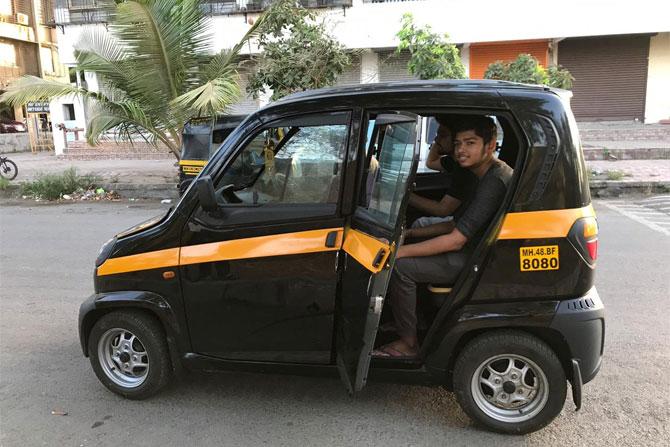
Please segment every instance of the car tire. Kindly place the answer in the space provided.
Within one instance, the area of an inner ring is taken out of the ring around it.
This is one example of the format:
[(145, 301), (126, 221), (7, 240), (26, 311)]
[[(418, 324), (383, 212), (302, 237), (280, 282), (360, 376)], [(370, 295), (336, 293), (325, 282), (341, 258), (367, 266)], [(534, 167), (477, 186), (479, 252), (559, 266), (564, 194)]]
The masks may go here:
[(552, 421), (561, 411), (565, 402), (567, 387), (565, 373), (559, 359), (550, 346), (536, 337), (522, 331), (494, 331), (478, 336), (467, 344), (460, 353), (454, 367), (454, 389), (458, 401), (463, 409), (473, 420), (494, 431), (510, 434), (524, 434), (538, 430)]
[(124, 310), (106, 314), (95, 323), (89, 335), (88, 348), (91, 365), (99, 380), (111, 391), (130, 399), (144, 399), (155, 394), (168, 383), (172, 375), (172, 368), (165, 333), (162, 326), (156, 318), (140, 311)]

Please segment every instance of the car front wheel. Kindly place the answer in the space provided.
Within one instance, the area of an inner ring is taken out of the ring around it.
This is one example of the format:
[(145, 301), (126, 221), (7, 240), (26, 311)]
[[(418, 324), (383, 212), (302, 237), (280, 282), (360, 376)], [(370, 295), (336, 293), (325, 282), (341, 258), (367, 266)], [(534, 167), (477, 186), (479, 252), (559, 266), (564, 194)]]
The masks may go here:
[(535, 431), (545, 426), (561, 412), (565, 400), (567, 387), (565, 374), (559, 359), (550, 347), (541, 340), (527, 333), (514, 331), (496, 331), (479, 336), (466, 345), (457, 359), (454, 370), (454, 387), (459, 403), (467, 414), (474, 420), (495, 431), (513, 434), (522, 434)]
[(142, 312), (132, 311), (116, 311), (105, 315), (95, 323), (90, 333), (88, 347), (91, 364), (99, 380), (111, 391), (131, 399), (144, 399), (154, 394), (168, 383), (171, 375), (171, 362), (163, 328), (155, 318)]

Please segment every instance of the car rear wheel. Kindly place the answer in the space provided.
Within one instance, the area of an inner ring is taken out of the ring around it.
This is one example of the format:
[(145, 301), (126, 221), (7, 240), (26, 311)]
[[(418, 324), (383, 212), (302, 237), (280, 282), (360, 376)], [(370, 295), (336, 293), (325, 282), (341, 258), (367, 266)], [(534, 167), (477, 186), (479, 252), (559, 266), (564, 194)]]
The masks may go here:
[(527, 333), (514, 331), (498, 331), (485, 334), (476, 338), (466, 345), (457, 359), (454, 370), (454, 388), (458, 401), (466, 413), (474, 420), (493, 430), (505, 433), (522, 434), (538, 430), (553, 420), (561, 411), (565, 400), (567, 387), (565, 374), (559, 359), (550, 347), (539, 339)]
[(171, 376), (171, 364), (164, 331), (159, 322), (151, 316), (138, 311), (116, 311), (106, 315), (96, 322), (90, 333), (88, 347), (91, 364), (99, 380), (111, 391), (131, 399), (144, 399), (154, 394), (167, 384)]

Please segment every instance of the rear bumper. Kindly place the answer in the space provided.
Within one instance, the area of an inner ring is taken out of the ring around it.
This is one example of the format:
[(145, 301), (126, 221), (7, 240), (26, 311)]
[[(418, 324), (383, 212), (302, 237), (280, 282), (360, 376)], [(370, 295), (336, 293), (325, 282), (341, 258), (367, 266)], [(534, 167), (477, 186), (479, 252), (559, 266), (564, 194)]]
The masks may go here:
[(571, 357), (578, 362), (582, 377), (583, 383), (587, 383), (595, 377), (600, 369), (604, 347), (605, 329), (604, 306), (594, 286), (585, 296), (560, 302), (551, 323), (550, 328), (560, 333), (563, 337), (568, 347)]

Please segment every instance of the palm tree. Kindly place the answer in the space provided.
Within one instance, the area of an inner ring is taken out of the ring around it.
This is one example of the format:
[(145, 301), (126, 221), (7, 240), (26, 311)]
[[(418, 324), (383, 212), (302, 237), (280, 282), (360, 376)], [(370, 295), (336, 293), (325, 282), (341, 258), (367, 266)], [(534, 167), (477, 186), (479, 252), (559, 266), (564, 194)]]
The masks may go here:
[(265, 18), (261, 16), (237, 45), (231, 49), (212, 54), (211, 19), (203, 14), (199, 0), (127, 0), (113, 6), (108, 32), (101, 30), (85, 33), (75, 51), (76, 69), (96, 74), (101, 88), (97, 91), (27, 75), (17, 80), (0, 97), (0, 101), (14, 106), (37, 100), (47, 100), (72, 95), (84, 98), (91, 112), (86, 131), (87, 143), (94, 145), (110, 130), (116, 138), (127, 140), (139, 136), (151, 142), (164, 144), (179, 158), (182, 130), (185, 122), (192, 117), (213, 115), (235, 102), (240, 94), (237, 71), (240, 51), (244, 43), (256, 35)]

